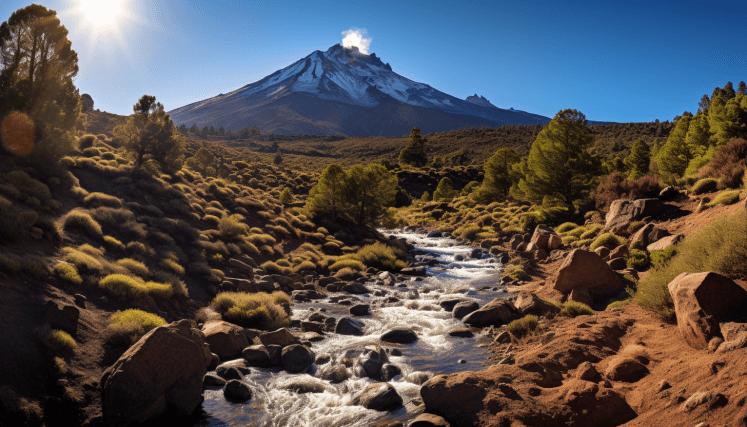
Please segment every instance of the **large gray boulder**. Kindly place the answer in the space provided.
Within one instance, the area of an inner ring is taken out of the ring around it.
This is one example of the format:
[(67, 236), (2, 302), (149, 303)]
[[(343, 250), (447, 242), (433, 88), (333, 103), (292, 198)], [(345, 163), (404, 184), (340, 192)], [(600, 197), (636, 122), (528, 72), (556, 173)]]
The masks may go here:
[(498, 326), (509, 323), (519, 317), (520, 313), (515, 307), (511, 301), (497, 298), (487, 304), (481, 308), (465, 316), (462, 320), (465, 324), (477, 327)]
[(338, 334), (347, 335), (362, 336), (363, 334), (364, 323), (349, 317), (342, 317), (337, 323), (335, 327), (335, 333)]
[(650, 199), (641, 199), (633, 201), (623, 200), (617, 200), (613, 201), (607, 214), (605, 226), (605, 230), (620, 230), (625, 228), (630, 222), (638, 220), (648, 216), (656, 215), (664, 209), (665, 205), (659, 198), (652, 198)]
[(302, 372), (314, 362), (316, 357), (313, 351), (302, 345), (294, 344), (283, 348), (281, 356), (283, 366), (286, 371), (293, 373), (298, 373)]
[(202, 332), (195, 328), (190, 320), (183, 320), (153, 329), (132, 346), (111, 366), (103, 374), (100, 383), (102, 387), (102, 410), (104, 421), (107, 425), (124, 425), (143, 422), (165, 413), (170, 408), (176, 415), (185, 416), (192, 414), (202, 403), (203, 380), (212, 357), (209, 347)]
[(574, 249), (565, 259), (559, 270), (556, 280), (553, 286), (556, 290), (566, 294), (580, 286), (586, 287), (594, 299), (602, 299), (617, 295), (624, 287), (623, 281), (598, 254), (581, 249)]

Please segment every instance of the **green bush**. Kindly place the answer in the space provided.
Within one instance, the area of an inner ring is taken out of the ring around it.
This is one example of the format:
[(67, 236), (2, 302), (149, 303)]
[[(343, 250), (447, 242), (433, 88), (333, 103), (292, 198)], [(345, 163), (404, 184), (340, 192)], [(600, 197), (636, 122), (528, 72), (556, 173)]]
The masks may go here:
[(638, 271), (643, 271), (647, 270), (650, 266), (651, 262), (648, 251), (636, 249), (631, 249), (629, 255), (627, 259), (627, 265), (629, 268), (633, 268)]
[(298, 264), (293, 267), (293, 272), (299, 274), (316, 270), (316, 266), (313, 262), (306, 260), (304, 260)]
[(116, 264), (127, 269), (132, 273), (138, 276), (143, 277), (150, 277), (151, 274), (147, 266), (141, 262), (135, 260), (130, 258), (125, 258), (117, 261)]
[(608, 305), (605, 310), (610, 310), (615, 308), (624, 306), (629, 305), (632, 301), (632, 297), (630, 297), (625, 299), (616, 301), (613, 302)]
[(342, 268), (335, 273), (334, 276), (335, 277), (344, 281), (348, 281), (353, 280), (355, 279), (358, 273), (357, 271), (351, 268), (345, 267), (347, 268)]
[(699, 180), (692, 186), (691, 191), (695, 195), (712, 192), (716, 190), (718, 186), (718, 181), (713, 178), (704, 178)]
[(72, 351), (77, 347), (77, 343), (70, 334), (64, 331), (55, 329), (51, 331), (51, 336), (50, 336), (53, 347), (59, 349), (59, 350)]
[(69, 264), (61, 262), (55, 265), (53, 269), (54, 273), (57, 278), (66, 282), (74, 285), (78, 285), (82, 284), (82, 279), (74, 265)]
[(528, 315), (513, 321), (508, 324), (507, 328), (510, 333), (518, 337), (522, 337), (529, 332), (535, 330), (538, 323), (538, 317), (534, 315)]
[(670, 320), (675, 318), (671, 296), (668, 291), (668, 284), (681, 273), (686, 272), (694, 273), (701, 272), (717, 272), (733, 279), (739, 279), (747, 276), (747, 248), (744, 243), (747, 239), (747, 229), (744, 225), (746, 220), (743, 210), (732, 216), (723, 216), (705, 227), (689, 235), (677, 246), (676, 253), (668, 262), (664, 262), (651, 269), (639, 283), (633, 301), (646, 309), (660, 314)]
[(402, 251), (380, 242), (377, 242), (373, 244), (364, 246), (355, 253), (353, 257), (367, 266), (376, 268), (380, 270), (399, 271), (408, 265), (404, 260), (406, 254)]
[(238, 292), (225, 292), (217, 294), (211, 304), (212, 308), (223, 316), (224, 320), (244, 327), (271, 330), (289, 326), (289, 317), (282, 305), (290, 305), (290, 299), (284, 292), (276, 292), (272, 294), (262, 293), (251, 294)]
[(618, 236), (613, 233), (609, 232), (601, 235), (594, 240), (590, 247), (591, 252), (595, 250), (601, 246), (606, 246), (612, 249), (618, 246), (625, 244), (626, 238)]
[(119, 240), (111, 236), (103, 236), (104, 242), (110, 249), (120, 252), (124, 252), (125, 250), (125, 245)]
[(130, 309), (123, 311), (118, 311), (112, 314), (109, 320), (109, 324), (105, 332), (105, 340), (109, 345), (128, 346), (133, 344), (148, 332), (157, 327), (165, 325), (167, 322), (160, 316), (137, 309)]
[(97, 192), (93, 192), (88, 194), (83, 200), (84, 203), (88, 205), (99, 206), (104, 206), (114, 208), (120, 208), (122, 205), (122, 200), (116, 197), (103, 193)]
[(576, 317), (582, 315), (593, 315), (594, 311), (587, 305), (576, 301), (569, 300), (564, 303), (560, 312), (560, 315), (571, 317)]
[(243, 223), (244, 217), (239, 214), (233, 214), (229, 216), (224, 215), (218, 223), (218, 228), (223, 236), (229, 239), (235, 239), (243, 235), (247, 232), (247, 226)]
[(578, 227), (580, 227), (576, 224), (571, 222), (565, 222), (556, 228), (556, 232), (559, 233), (564, 233), (573, 230)]
[(671, 246), (663, 250), (658, 250), (650, 252), (651, 265), (654, 267), (658, 267), (669, 261), (676, 254), (676, 250), (675, 246)]
[(74, 210), (68, 214), (64, 221), (64, 227), (66, 231), (69, 229), (79, 229), (92, 238), (99, 239), (103, 238), (103, 233), (100, 224), (96, 221), (88, 214), (80, 211)]
[(62, 248), (63, 255), (62, 260), (75, 266), (77, 270), (84, 274), (92, 274), (101, 273), (104, 268), (102, 263), (96, 258), (77, 249), (70, 247)]
[(479, 225), (472, 223), (468, 223), (457, 228), (452, 234), (457, 237), (461, 237), (468, 240), (474, 240), (477, 234), (481, 231), (481, 227)]
[(99, 286), (107, 291), (119, 299), (125, 301), (130, 301), (143, 294), (147, 294), (155, 298), (166, 299), (170, 298), (173, 294), (173, 290), (172, 285), (154, 282), (146, 282), (141, 279), (128, 276), (121, 274), (110, 274), (99, 281)]
[(720, 193), (710, 202), (704, 205), (710, 208), (720, 204), (726, 205), (730, 205), (735, 203), (739, 201), (741, 190), (727, 190)]
[(271, 261), (267, 261), (259, 266), (269, 274), (288, 275), (292, 273), (292, 269), (288, 267), (281, 266), (275, 262)]
[(627, 229), (628, 234), (633, 234), (646, 224), (642, 221), (634, 221), (629, 224), (629, 225)]

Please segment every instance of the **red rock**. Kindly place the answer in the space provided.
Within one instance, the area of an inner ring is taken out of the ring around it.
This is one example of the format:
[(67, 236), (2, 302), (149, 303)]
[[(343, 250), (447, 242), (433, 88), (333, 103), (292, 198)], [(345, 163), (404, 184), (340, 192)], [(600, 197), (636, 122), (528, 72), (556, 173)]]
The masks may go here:
[(574, 249), (566, 258), (560, 268), (555, 282), (553, 288), (561, 292), (567, 293), (580, 286), (586, 287), (593, 298), (603, 298), (613, 296), (617, 294), (624, 288), (624, 284), (617, 274), (612, 271), (605, 261), (600, 256), (595, 253), (586, 251), (582, 249)]
[(206, 340), (210, 347), (211, 352), (217, 354), (221, 360), (229, 360), (241, 357), (242, 350), (251, 344), (245, 333), (244, 328), (234, 324), (220, 320), (217, 321), (213, 320), (205, 323), (202, 330)]

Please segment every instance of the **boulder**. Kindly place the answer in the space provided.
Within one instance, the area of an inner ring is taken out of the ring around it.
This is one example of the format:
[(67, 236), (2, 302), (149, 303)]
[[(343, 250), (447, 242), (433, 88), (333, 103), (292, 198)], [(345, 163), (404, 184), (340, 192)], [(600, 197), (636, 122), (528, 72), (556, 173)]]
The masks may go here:
[(230, 258), (229, 261), (229, 267), (241, 272), (243, 274), (250, 280), (254, 278), (254, 272), (253, 268), (242, 261), (236, 258)]
[(724, 321), (732, 314), (744, 309), (747, 299), (747, 291), (728, 278), (717, 273), (709, 272), (702, 273), (682, 273), (669, 283), (668, 288), (673, 300), (679, 330), (686, 342), (692, 347), (699, 349), (706, 349), (710, 340), (716, 337), (722, 337), (719, 321)]
[(389, 381), (397, 376), (402, 374), (401, 369), (395, 365), (389, 363), (385, 363), (381, 368), (380, 373), (380, 379), (383, 381)]
[(227, 381), (234, 379), (239, 379), (239, 380), (243, 378), (243, 374), (235, 367), (225, 366), (221, 366), (216, 369), (215, 375)]
[(562, 239), (561, 237), (555, 234), (554, 234), (550, 236), (548, 243), (548, 248), (546, 248), (550, 251), (562, 248), (563, 244)]
[(409, 425), (408, 427), (451, 427), (451, 424), (449, 423), (443, 418), (437, 415), (426, 413), (422, 413), (415, 418)]
[(229, 380), (226, 384), (223, 390), (224, 397), (229, 401), (237, 403), (242, 403), (248, 401), (252, 396), (251, 389), (245, 384), (239, 380)]
[(403, 400), (391, 384), (387, 383), (374, 383), (367, 387), (353, 398), (353, 404), (373, 410), (382, 411), (394, 410), (402, 406)]
[(279, 366), (283, 363), (281, 358), (283, 347), (279, 345), (273, 344), (269, 344), (265, 346), (267, 350), (269, 357), (269, 362), (271, 366)]
[(264, 333), (259, 336), (260, 341), (266, 346), (270, 344), (274, 344), (279, 345), (283, 347), (293, 344), (299, 343), (298, 339), (289, 331), (285, 328), (281, 328), (275, 331)]
[(415, 342), (418, 338), (417, 334), (413, 331), (408, 329), (394, 329), (383, 334), (380, 339), (385, 342), (407, 344)]
[(632, 245), (637, 242), (640, 242), (640, 246), (644, 247), (648, 246), (650, 242), (649, 243), (648, 237), (651, 232), (657, 227), (650, 223), (645, 225), (634, 233), (630, 238), (628, 244)]
[(441, 238), (443, 235), (444, 234), (440, 231), (432, 231), (427, 234), (426, 237), (431, 238)]
[(544, 301), (534, 294), (527, 292), (520, 293), (515, 302), (515, 308), (520, 311), (522, 315), (533, 314), (539, 316), (545, 315), (549, 313), (556, 313), (560, 311), (559, 307)]
[(323, 381), (309, 375), (302, 375), (299, 377), (294, 377), (289, 380), (280, 383), (279, 387), (299, 394), (312, 393), (322, 393), (328, 390), (329, 386)]
[(648, 243), (650, 244), (658, 241), (663, 238), (671, 235), (672, 234), (668, 231), (664, 229), (656, 227), (655, 226), (653, 230), (649, 232), (648, 237)]
[(466, 338), (470, 338), (474, 336), (473, 332), (470, 329), (466, 328), (455, 328), (447, 332), (449, 336)]
[(426, 268), (423, 266), (420, 266), (416, 267), (408, 267), (404, 268), (401, 270), (401, 274), (406, 275), (424, 277), (426, 276)]
[(451, 312), (454, 308), (458, 303), (465, 302), (470, 301), (462, 297), (447, 296), (439, 300), (438, 304), (445, 310)]
[(469, 314), (462, 319), (464, 323), (475, 327), (498, 326), (509, 323), (519, 317), (519, 312), (514, 306), (512, 302), (504, 299), (497, 298), (492, 301), (481, 308)]
[(285, 370), (292, 373), (298, 373), (302, 372), (315, 361), (315, 353), (303, 345), (293, 344), (295, 345), (290, 345), (282, 349), (282, 364)]
[(655, 215), (662, 211), (665, 205), (660, 199), (640, 199), (632, 202), (627, 200), (617, 200), (613, 201), (606, 216), (605, 229), (620, 229), (626, 227), (630, 222), (641, 219), (645, 217)]
[(356, 370), (361, 376), (365, 376), (377, 380), (381, 378), (381, 369), (384, 363), (388, 361), (388, 357), (385, 351), (381, 347), (373, 345), (368, 345), (365, 349), (358, 357), (356, 360)]
[(242, 350), (251, 344), (243, 328), (234, 324), (220, 320), (207, 321), (201, 329), (210, 348), (211, 352), (216, 353), (221, 360), (230, 360), (240, 357)]
[(631, 357), (622, 357), (613, 360), (609, 365), (604, 375), (611, 380), (625, 382), (636, 382), (648, 374), (648, 370), (644, 364), (637, 360)]
[(613, 258), (608, 261), (608, 265), (611, 269), (616, 271), (619, 270), (623, 270), (627, 268), (627, 262), (625, 258), (621, 257), (615, 257), (617, 258)]
[(249, 346), (242, 351), (242, 356), (250, 366), (270, 366), (270, 357), (269, 353), (267, 349), (264, 345), (259, 344), (255, 345)]
[(476, 248), (472, 250), (470, 254), (470, 257), (474, 259), (481, 259), (483, 255), (483, 250), (479, 248)]
[(555, 231), (548, 227), (542, 225), (538, 225), (535, 229), (530, 241), (533, 245), (535, 249), (543, 249), (547, 250), (549, 247), (549, 240), (552, 235), (556, 235)]
[(457, 303), (454, 307), (452, 312), (452, 316), (457, 319), (462, 319), (462, 318), (478, 309), (479, 309), (479, 303), (472, 301), (464, 301)]
[(323, 277), (319, 279), (318, 284), (321, 287), (325, 287), (325, 289), (328, 285), (333, 284), (339, 283), (342, 281), (341, 280), (335, 277)]
[(302, 330), (306, 332), (315, 332), (321, 334), (325, 333), (324, 332), (324, 324), (320, 322), (312, 322), (302, 321), (301, 324)]
[(553, 287), (560, 292), (567, 293), (580, 286), (586, 287), (593, 298), (607, 298), (618, 294), (624, 287), (623, 281), (607, 264), (600, 256), (595, 253), (580, 249), (574, 249), (566, 258), (560, 268)]
[(684, 237), (683, 235), (672, 235), (662, 238), (655, 242), (649, 244), (645, 249), (649, 252), (666, 249), (679, 243)]
[(627, 245), (621, 245), (609, 252), (608, 257), (604, 257), (610, 259), (618, 258), (622, 257), (623, 258), (628, 257), (630, 253), (629, 249)]
[(587, 288), (582, 286), (579, 287), (574, 288), (569, 295), (568, 300), (579, 302), (587, 305), (591, 307), (595, 303)]
[(100, 383), (102, 387), (102, 410), (104, 422), (108, 425), (118, 425), (143, 422), (164, 413), (170, 408), (177, 415), (185, 416), (193, 413), (202, 403), (203, 380), (211, 360), (209, 347), (202, 332), (192, 326), (192, 321), (182, 320), (171, 324), (153, 329), (132, 346), (112, 365), (103, 374)]
[(605, 246), (601, 246), (596, 249), (593, 251), (601, 257), (603, 258), (607, 258), (608, 257), (610, 253), (610, 249)]
[(58, 329), (67, 332), (71, 335), (75, 336), (77, 332), (77, 328), (80, 311), (79, 308), (72, 305), (63, 304), (62, 306), (58, 306), (55, 302), (50, 300), (46, 304), (44, 310), (44, 320), (49, 324), (52, 329)]
[(204, 376), (203, 383), (204, 387), (218, 387), (222, 388), (226, 384), (226, 380), (222, 378), (215, 374), (209, 373)]
[(341, 383), (351, 377), (351, 373), (344, 365), (340, 364), (336, 364), (328, 363), (319, 368), (318, 374), (317, 374), (320, 379), (328, 381), (333, 384)]
[(344, 317), (339, 319), (335, 327), (335, 334), (349, 335), (362, 336), (363, 334), (364, 323), (349, 317)]
[(352, 294), (358, 295), (363, 294), (367, 294), (370, 292), (368, 288), (362, 284), (360, 283), (350, 283), (348, 284), (343, 286), (342, 291)]
[(522, 235), (516, 234), (511, 239), (509, 243), (510, 247), (513, 251), (517, 250), (520, 244), (524, 242), (523, 237)]
[(366, 304), (359, 304), (352, 306), (349, 311), (351, 315), (361, 316), (365, 315), (369, 315), (371, 314), (370, 309), (370, 305)]

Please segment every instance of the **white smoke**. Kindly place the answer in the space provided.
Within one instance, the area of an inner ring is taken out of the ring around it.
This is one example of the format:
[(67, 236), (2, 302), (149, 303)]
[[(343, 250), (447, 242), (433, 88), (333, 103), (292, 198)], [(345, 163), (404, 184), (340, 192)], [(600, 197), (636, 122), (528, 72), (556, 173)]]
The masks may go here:
[(361, 29), (353, 27), (342, 32), (343, 38), (342, 43), (343, 47), (348, 48), (354, 46), (358, 48), (360, 52), (364, 54), (368, 54), (372, 38), (368, 37), (367, 29)]

